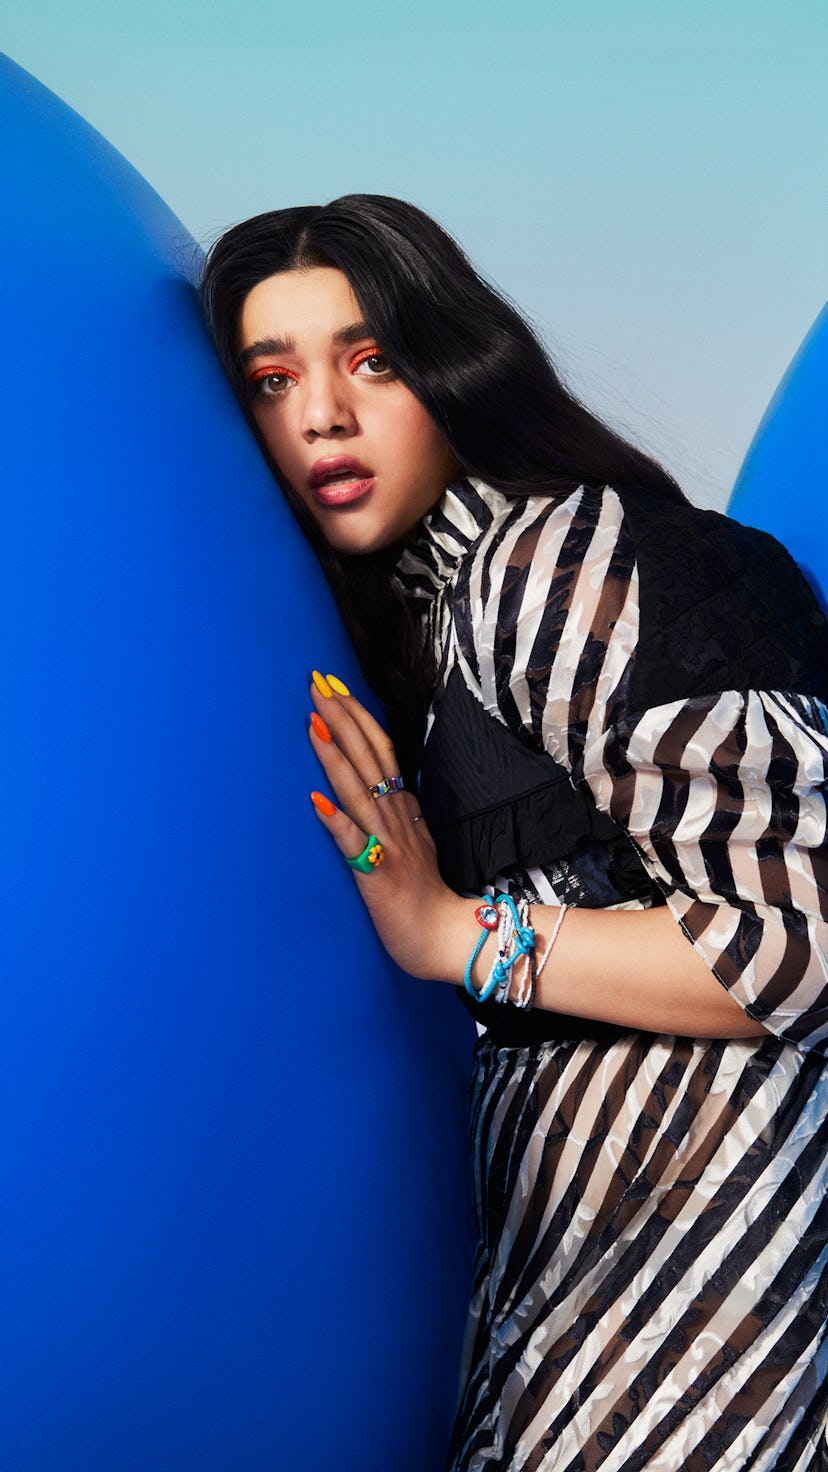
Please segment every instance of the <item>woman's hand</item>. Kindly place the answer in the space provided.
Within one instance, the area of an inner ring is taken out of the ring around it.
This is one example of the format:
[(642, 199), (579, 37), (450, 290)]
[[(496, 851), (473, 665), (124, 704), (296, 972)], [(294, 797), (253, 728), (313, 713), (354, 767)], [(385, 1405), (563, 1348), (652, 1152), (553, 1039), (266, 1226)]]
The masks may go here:
[(454, 952), (469, 953), (478, 930), (473, 904), (453, 893), (440, 878), (434, 844), (413, 794), (403, 791), (373, 797), (369, 788), (400, 773), (395, 753), (388, 734), (336, 678), (331, 684), (315, 673), (311, 694), (315, 709), (309, 729), (310, 740), (340, 807), (316, 792), (313, 796), (315, 810), (346, 860), (361, 854), (369, 837), (375, 834), (382, 844), (382, 862), (368, 873), (354, 872), (354, 877), (385, 949), (402, 968), (416, 977), (446, 979), (446, 958)]
[[(439, 877), (434, 844), (413, 795), (404, 791), (374, 798), (369, 787), (399, 774), (391, 739), (361, 704), (335, 679), (333, 687), (319, 675), (311, 689), (314, 707), (309, 736), (340, 806), (314, 793), (316, 811), (346, 859), (362, 853), (371, 834), (377, 836), (383, 847), (383, 862), (369, 873), (353, 873), (383, 944), (398, 964), (412, 975), (462, 983), (466, 961), (481, 933), (474, 914), (477, 901), (456, 896)], [(537, 1007), (650, 1031), (702, 1037), (755, 1037), (765, 1030), (750, 1018), (715, 978), (665, 906), (649, 910), (613, 911), (578, 909), (570, 911), (536, 991)], [(542, 956), (560, 912), (555, 908), (533, 904), (531, 914), (538, 956)], [(474, 968), (473, 983), (478, 989), (485, 980), (492, 954), (489, 946)]]

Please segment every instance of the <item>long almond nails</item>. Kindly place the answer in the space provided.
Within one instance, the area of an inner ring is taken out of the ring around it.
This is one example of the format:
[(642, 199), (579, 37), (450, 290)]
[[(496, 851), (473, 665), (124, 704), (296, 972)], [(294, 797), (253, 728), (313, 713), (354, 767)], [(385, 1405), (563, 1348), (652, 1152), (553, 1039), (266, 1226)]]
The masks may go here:
[(315, 711), (310, 714), (310, 722), (315, 733), (321, 741), (328, 743), (332, 740), (331, 734), (326, 724), (320, 715)]
[(323, 697), (328, 698), (333, 698), (333, 691), (326, 680), (318, 670), (312, 670), (312, 679), (314, 684)]
[(315, 791), (310, 794), (311, 800), (314, 805), (321, 814), (328, 817), (333, 816), (336, 810), (334, 804), (323, 794)]
[(348, 687), (337, 677), (328, 673), (325, 678), (331, 689), (338, 695), (348, 697), (351, 693)]

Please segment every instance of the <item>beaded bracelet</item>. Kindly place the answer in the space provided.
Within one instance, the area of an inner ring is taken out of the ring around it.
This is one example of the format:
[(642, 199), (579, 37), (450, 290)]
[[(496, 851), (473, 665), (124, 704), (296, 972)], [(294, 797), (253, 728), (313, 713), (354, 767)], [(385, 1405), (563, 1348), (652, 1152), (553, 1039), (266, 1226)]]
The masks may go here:
[(528, 927), (529, 905), (525, 899), (520, 899), (516, 903), (508, 897), (500, 896), (498, 902), (500, 921), (498, 933), (498, 960), (494, 966), (499, 966), (500, 982), (494, 994), (494, 1000), (499, 1003), (508, 1003), (511, 999), (512, 967), (520, 954), (526, 955), (527, 962), (533, 953), (534, 940), (527, 953), (524, 945), (528, 942), (520, 943), (519, 932), (525, 936)]
[(519, 956), (531, 957), (534, 953), (534, 931), (528, 923), (529, 905), (524, 898), (517, 903), (507, 894), (500, 894), (497, 899), (501, 922), (499, 933), (500, 946), (498, 958), (494, 964), (491, 975), (498, 978), (495, 1000), (507, 1003), (510, 999), (512, 969)]
[(497, 956), (493, 963), (486, 981), (486, 986), (494, 977), (497, 970), (497, 983), (492, 1000), (498, 1003), (507, 1001), (510, 984), (510, 975), (508, 970), (504, 970), (504, 964), (514, 950), (515, 927), (513, 918), (508, 908), (500, 904), (500, 897), (498, 897), (498, 912), (499, 920), (497, 936), (498, 943)]

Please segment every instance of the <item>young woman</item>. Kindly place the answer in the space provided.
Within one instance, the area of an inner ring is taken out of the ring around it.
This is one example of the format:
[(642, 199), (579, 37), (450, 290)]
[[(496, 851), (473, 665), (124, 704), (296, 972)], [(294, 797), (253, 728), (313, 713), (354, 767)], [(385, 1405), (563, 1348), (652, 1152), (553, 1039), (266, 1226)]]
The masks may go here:
[(332, 795), (313, 794), (317, 813), (348, 862), (386, 948), (411, 975), (454, 983), (485, 1030), (477, 1051), (470, 1120), (480, 1236), (461, 1401), (448, 1462), (453, 1472), (645, 1468), (692, 1472), (828, 1467), (828, 1200), (828, 1088), (823, 1057), (828, 1019), (828, 637), (816, 603), (786, 553), (766, 536), (689, 506), (669, 475), (602, 425), (565, 390), (523, 318), (481, 279), (445, 232), (411, 205), (380, 196), (350, 196), (327, 205), (268, 213), (233, 229), (211, 251), (202, 288), (206, 315), (220, 355), (289, 498), (325, 564), (369, 678), (385, 699), (396, 746), (337, 678), (315, 676), (310, 737)]

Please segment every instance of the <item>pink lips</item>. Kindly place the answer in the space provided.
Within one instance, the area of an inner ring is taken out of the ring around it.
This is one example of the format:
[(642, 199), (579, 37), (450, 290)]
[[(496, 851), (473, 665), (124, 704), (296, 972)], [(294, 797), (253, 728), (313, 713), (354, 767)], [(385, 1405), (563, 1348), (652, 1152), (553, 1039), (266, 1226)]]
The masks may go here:
[(321, 458), (312, 466), (309, 477), (309, 484), (315, 499), (320, 505), (333, 507), (348, 504), (361, 498), (373, 486), (374, 478), (372, 472), (351, 456), (338, 455)]

